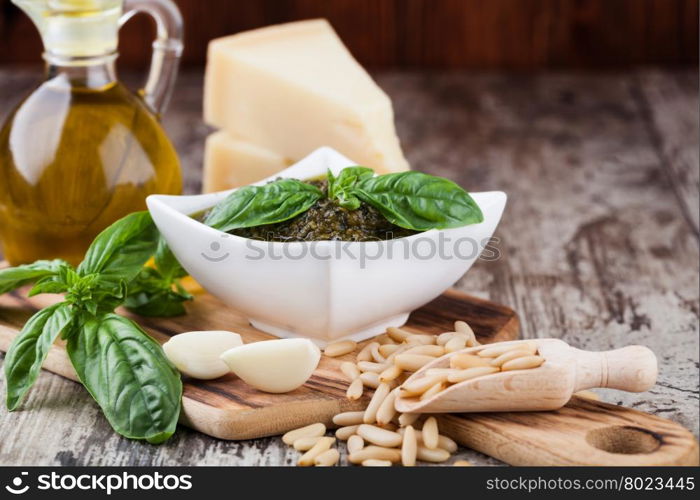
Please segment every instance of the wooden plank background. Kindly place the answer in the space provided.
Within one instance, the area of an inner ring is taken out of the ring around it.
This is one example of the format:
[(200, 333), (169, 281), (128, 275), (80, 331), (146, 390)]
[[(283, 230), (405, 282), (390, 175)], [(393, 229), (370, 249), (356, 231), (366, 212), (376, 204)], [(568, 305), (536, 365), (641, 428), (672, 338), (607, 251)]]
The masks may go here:
[[(315, 17), (328, 17), (360, 62), (371, 67), (451, 69), (502, 68), (528, 70), (544, 68), (617, 68), (639, 64), (696, 65), (698, 60), (698, 0), (205, 0), (176, 0), (186, 20), (185, 65), (202, 65), (205, 59), (207, 42), (212, 38), (270, 24)], [(0, 0), (0, 63), (24, 63), (40, 61), (41, 46), (39, 38), (28, 19), (8, 0)], [(120, 63), (125, 66), (142, 67), (147, 63), (153, 31), (150, 21), (142, 15), (125, 25), (121, 36)]]
[[(452, 179), (471, 191), (499, 189), (509, 193), (508, 205), (493, 242), (501, 256), (494, 260), (480, 259), (457, 284), (457, 289), (510, 306), (519, 314), (523, 338), (560, 338), (577, 347), (601, 351), (629, 344), (646, 344), (658, 354), (660, 372), (657, 386), (643, 395), (599, 390), (603, 399), (677, 421), (698, 434), (699, 262), (699, 246), (698, 77), (697, 70), (642, 70), (615, 73), (552, 72), (517, 76), (500, 72), (454, 72), (442, 74), (408, 71), (384, 71), (373, 74), (394, 102), (399, 136), (412, 168)], [(158, 447), (125, 439), (114, 433), (85, 389), (70, 381), (43, 371), (21, 411), (7, 413), (3, 406), (5, 388), (0, 358), (0, 465), (293, 465), (300, 455), (274, 438), (237, 442), (218, 441), (180, 426), (173, 439)], [(178, 79), (174, 98), (163, 122), (180, 155), (187, 193), (199, 192), (204, 139), (211, 130), (201, 122), (202, 72), (185, 69)], [(0, 68), (0, 119), (39, 78), (34, 69)], [(456, 456), (480, 465), (497, 464), (495, 460), (462, 448)], [(141, 81), (142, 72), (122, 72), (126, 82)]]

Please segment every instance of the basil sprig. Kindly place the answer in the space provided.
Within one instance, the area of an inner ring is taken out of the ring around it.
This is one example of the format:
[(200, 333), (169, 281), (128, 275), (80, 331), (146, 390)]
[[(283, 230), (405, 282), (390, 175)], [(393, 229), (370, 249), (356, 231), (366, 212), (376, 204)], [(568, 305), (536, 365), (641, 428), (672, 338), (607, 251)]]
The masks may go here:
[(313, 185), (293, 179), (283, 179), (260, 186), (247, 186), (236, 190), (211, 210), (205, 218), (204, 223), (214, 228), (225, 232), (235, 229), (250, 227), (281, 222), (292, 218), (306, 211), (317, 201), (323, 197), (322, 191)]
[(329, 170), (327, 173), (328, 186), (327, 193), (328, 198), (337, 201), (339, 205), (349, 210), (357, 210), (360, 206), (360, 200), (353, 191), (356, 185), (364, 180), (371, 178), (375, 174), (371, 168), (359, 167), (347, 167), (342, 170), (337, 177)]
[[(360, 166), (346, 167), (336, 176), (329, 170), (327, 174), (327, 197), (348, 210), (357, 210), (363, 201), (377, 209), (388, 221), (402, 228), (418, 231), (453, 228), (483, 222), (483, 215), (478, 205), (466, 191), (450, 180), (414, 171), (375, 176), (372, 169)], [(223, 231), (275, 223), (288, 220), (306, 211), (317, 201), (323, 197), (322, 191), (310, 184), (292, 179), (282, 179), (260, 186), (249, 186), (238, 189), (213, 208), (204, 219), (205, 224)]]
[[(32, 264), (0, 270), (0, 292), (4, 293), (34, 282), (30, 295), (41, 293), (65, 293), (65, 301), (38, 311), (30, 318), (9, 348), (4, 365), (7, 388), (7, 408), (15, 411), (35, 381), (51, 346), (59, 335), (66, 340), (68, 353), (80, 380), (99, 405), (115, 431), (126, 437), (159, 443), (169, 438), (175, 430), (180, 410), (182, 385), (178, 371), (165, 357), (160, 347), (133, 321), (113, 312), (121, 304), (133, 306), (135, 310), (167, 315), (183, 313), (182, 301), (190, 297), (176, 280), (185, 274), (180, 265), (161, 240), (148, 212), (137, 212), (115, 222), (96, 237), (79, 266), (75, 269), (63, 261), (39, 261)], [(155, 268), (144, 267), (145, 262), (155, 253)]]

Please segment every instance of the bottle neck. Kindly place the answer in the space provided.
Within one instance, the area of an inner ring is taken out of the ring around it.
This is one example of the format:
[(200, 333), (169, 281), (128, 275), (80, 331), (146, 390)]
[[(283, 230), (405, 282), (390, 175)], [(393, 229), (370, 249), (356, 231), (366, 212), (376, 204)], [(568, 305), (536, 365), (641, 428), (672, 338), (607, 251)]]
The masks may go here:
[(46, 79), (55, 81), (57, 79), (68, 83), (73, 87), (80, 87), (98, 90), (106, 88), (116, 83), (116, 72), (115, 67), (116, 53), (101, 56), (89, 57), (67, 57), (45, 52), (43, 56), (46, 62)]

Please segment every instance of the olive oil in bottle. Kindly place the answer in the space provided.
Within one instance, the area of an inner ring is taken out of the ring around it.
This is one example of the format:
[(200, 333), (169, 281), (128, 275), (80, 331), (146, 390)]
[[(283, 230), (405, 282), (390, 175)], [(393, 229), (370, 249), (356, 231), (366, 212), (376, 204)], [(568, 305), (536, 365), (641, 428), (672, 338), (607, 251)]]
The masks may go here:
[[(151, 73), (151, 88), (156, 95), (149, 104), (148, 89), (143, 98), (131, 92), (116, 80), (114, 66), (118, 23), (122, 8), (121, 0), (68, 0), (49, 2), (45, 0), (14, 0), (20, 7), (25, 8), (36, 23), (51, 33), (52, 39), (43, 31), (47, 67), (45, 80), (10, 114), (0, 132), (0, 234), (5, 258), (15, 265), (40, 259), (61, 258), (74, 264), (80, 261), (93, 238), (109, 224), (131, 212), (145, 209), (145, 197), (154, 193), (178, 194), (182, 187), (180, 168), (176, 152), (162, 128), (156, 113), (163, 107), (176, 70), (172, 60), (160, 60), (160, 74)], [(91, 43), (80, 44), (80, 37), (89, 35)], [(167, 67), (170, 73), (163, 86), (163, 73)], [(71, 24), (75, 19), (81, 23), (82, 31)], [(85, 29), (94, 17), (93, 32)]]

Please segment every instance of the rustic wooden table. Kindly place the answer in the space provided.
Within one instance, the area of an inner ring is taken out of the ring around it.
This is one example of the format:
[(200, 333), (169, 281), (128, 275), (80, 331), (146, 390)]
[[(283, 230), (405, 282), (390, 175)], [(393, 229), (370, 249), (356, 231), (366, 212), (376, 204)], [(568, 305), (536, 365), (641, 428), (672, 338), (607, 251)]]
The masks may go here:
[[(643, 70), (628, 73), (598, 75), (558, 73), (538, 75), (381, 73), (376, 77), (394, 100), (398, 128), (407, 156), (415, 169), (449, 177), (473, 191), (497, 189), (508, 192), (509, 203), (497, 234), (500, 259), (479, 263), (457, 284), (461, 290), (511, 306), (520, 314), (523, 337), (559, 337), (578, 347), (599, 351), (639, 342), (655, 349), (661, 365), (657, 387), (642, 395), (599, 390), (602, 399), (674, 419), (698, 434), (698, 389), (699, 246), (698, 71)], [(43, 372), (22, 410), (11, 414), (0, 408), (0, 465), (67, 465), (291, 465), (298, 457), (276, 438), (224, 443), (181, 427), (165, 445), (153, 446), (120, 438), (113, 433), (94, 402), (80, 386), (55, 375)], [(199, 190), (203, 140), (209, 130), (201, 121), (201, 71), (183, 74), (164, 122), (181, 155), (188, 193)], [(4, 69), (0, 71), (0, 113), (6, 113), (38, 77), (37, 72)], [(462, 449), (459, 455), (478, 464), (498, 464), (496, 460)], [(5, 381), (1, 381), (0, 399), (4, 400)]]

